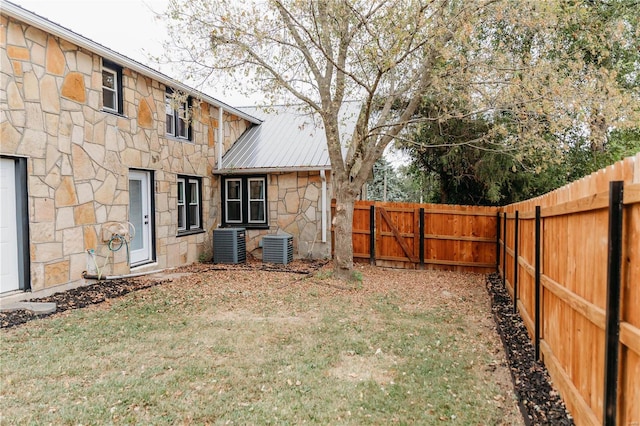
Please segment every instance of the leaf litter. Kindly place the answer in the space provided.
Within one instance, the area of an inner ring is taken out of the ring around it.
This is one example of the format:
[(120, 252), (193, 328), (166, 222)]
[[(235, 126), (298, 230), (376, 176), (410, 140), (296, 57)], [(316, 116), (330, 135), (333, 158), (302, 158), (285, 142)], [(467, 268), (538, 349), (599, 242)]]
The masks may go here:
[[(549, 384), (548, 374), (538, 373), (538, 369), (520, 360), (527, 352), (521, 349), (528, 343), (522, 339), (513, 344), (508, 337), (516, 334), (517, 323), (500, 304), (509, 305), (493, 283), (483, 275), (433, 270), (423, 271), (390, 269), (361, 264), (356, 266), (363, 276), (363, 283), (354, 282), (349, 286), (331, 277), (331, 265), (325, 261), (296, 260), (286, 265), (264, 264), (253, 259), (244, 264), (236, 265), (201, 263), (178, 268), (163, 274), (102, 282), (58, 293), (32, 301), (57, 303), (58, 311), (52, 315), (64, 315), (65, 311), (92, 306), (108, 309), (110, 300), (159, 285), (177, 286), (181, 291), (199, 295), (204, 299), (221, 300), (230, 306), (218, 319), (231, 321), (253, 315), (256, 321), (284, 321), (294, 323), (299, 320), (310, 320), (309, 313), (293, 313), (281, 318), (256, 314), (251, 308), (252, 301), (265, 292), (284, 296), (302, 289), (316, 291), (319, 305), (335, 295), (349, 292), (353, 306), (363, 306), (369, 297), (390, 298), (396, 300), (399, 311), (414, 312), (437, 306), (444, 310), (452, 310), (465, 317), (483, 331), (478, 333), (476, 342), (467, 342), (474, 352), (474, 345), (484, 344), (491, 348), (494, 360), (484, 367), (485, 375), (482, 380), (499, 382), (502, 393), (488, 397), (497, 405), (504, 408), (505, 417), (502, 424), (523, 424), (523, 420), (517, 413), (517, 400), (526, 424), (573, 424), (559, 396)], [(371, 354), (344, 353), (339, 363), (331, 369), (330, 374), (351, 381), (372, 379), (383, 385), (393, 383), (396, 359), (378, 348)], [(12, 328), (44, 316), (21, 310), (0, 313), (0, 328)], [(452, 350), (437, 340), (425, 350)], [(536, 372), (533, 380), (527, 379), (532, 370)], [(454, 421), (456, 415), (452, 416), (441, 421)], [(506, 356), (502, 348), (501, 339), (507, 351)], [(514, 380), (509, 379), (509, 369)], [(460, 366), (467, 369), (475, 366)], [(486, 279), (486, 288), (482, 284)], [(455, 390), (449, 392), (455, 396)]]

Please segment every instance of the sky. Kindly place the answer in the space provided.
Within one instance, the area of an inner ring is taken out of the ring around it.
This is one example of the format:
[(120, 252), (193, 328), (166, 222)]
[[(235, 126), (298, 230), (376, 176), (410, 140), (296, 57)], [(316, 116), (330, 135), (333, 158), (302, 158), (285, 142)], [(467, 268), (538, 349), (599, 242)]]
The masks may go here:
[[(165, 12), (170, 0), (10, 0), (14, 3), (22, 7), (130, 58), (171, 76), (172, 71), (152, 61), (150, 57), (163, 54), (162, 42), (166, 39), (166, 29), (163, 21), (156, 18), (155, 14)], [(211, 96), (233, 106), (253, 105), (257, 99), (250, 99), (237, 94), (214, 93), (204, 90)]]

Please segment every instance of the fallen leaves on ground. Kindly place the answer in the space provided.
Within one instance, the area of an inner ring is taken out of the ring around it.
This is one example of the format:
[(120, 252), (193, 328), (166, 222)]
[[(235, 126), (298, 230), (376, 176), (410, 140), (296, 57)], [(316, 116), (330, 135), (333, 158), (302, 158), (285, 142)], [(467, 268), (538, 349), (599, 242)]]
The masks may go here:
[[(328, 298), (337, 293), (350, 292), (355, 306), (373, 295), (395, 297), (404, 302), (398, 308), (409, 311), (417, 311), (433, 306), (441, 306), (469, 316), (488, 329), (494, 328), (490, 306), (485, 302), (489, 290), (493, 306), (493, 315), (506, 350), (509, 364), (523, 413), (531, 424), (548, 424), (571, 425), (572, 421), (558, 395), (549, 384), (549, 379), (544, 367), (532, 360), (532, 347), (521, 321), (510, 312), (510, 300), (497, 283), (495, 277), (485, 282), (485, 275), (431, 270), (423, 271), (380, 268), (364, 264), (355, 265), (364, 278), (362, 282), (345, 283), (332, 277), (331, 264), (325, 261), (295, 260), (287, 265), (263, 263), (254, 259), (242, 264), (220, 264), (200, 263), (169, 270), (164, 273), (133, 278), (101, 282), (32, 300), (38, 302), (55, 302), (59, 308), (53, 315), (59, 315), (69, 310), (103, 303), (131, 292), (142, 290), (157, 285), (179, 285), (182, 291), (199, 294), (204, 298), (227, 298), (231, 307), (241, 304), (239, 312), (249, 312), (251, 297), (261, 290), (259, 284), (270, 282), (269, 291), (286, 294), (296, 287), (317, 287), (320, 298)], [(504, 386), (511, 387), (509, 376), (496, 374), (507, 370), (498, 367), (507, 362), (498, 342), (494, 351), (495, 360), (484, 369), (491, 380), (502, 381)], [(28, 311), (0, 312), (0, 328), (17, 326), (40, 317)], [(497, 405), (511, 404), (501, 394), (492, 397)], [(233, 284), (218, 287), (205, 284), (216, 281), (215, 276), (221, 277), (218, 281)], [(521, 419), (505, 418), (506, 425)], [(490, 338), (496, 333), (488, 333), (483, 338)], [(423, 273), (426, 279), (416, 279)], [(430, 284), (425, 292), (425, 281)], [(232, 294), (236, 299), (227, 297)]]

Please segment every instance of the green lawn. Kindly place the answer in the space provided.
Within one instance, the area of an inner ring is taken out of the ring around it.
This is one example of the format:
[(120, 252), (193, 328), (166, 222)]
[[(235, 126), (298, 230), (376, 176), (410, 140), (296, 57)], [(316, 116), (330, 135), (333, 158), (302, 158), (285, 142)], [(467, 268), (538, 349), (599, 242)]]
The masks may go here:
[(327, 276), (300, 279), (300, 275), (252, 271), (209, 271), (182, 278), (99, 305), (31, 322), (14, 329), (2, 330), (0, 410), (3, 424), (378, 424), (510, 424), (520, 422), (500, 344), (494, 331), (483, 281), (481, 276), (425, 271), (387, 271), (365, 267), (363, 284), (357, 289), (340, 288)]

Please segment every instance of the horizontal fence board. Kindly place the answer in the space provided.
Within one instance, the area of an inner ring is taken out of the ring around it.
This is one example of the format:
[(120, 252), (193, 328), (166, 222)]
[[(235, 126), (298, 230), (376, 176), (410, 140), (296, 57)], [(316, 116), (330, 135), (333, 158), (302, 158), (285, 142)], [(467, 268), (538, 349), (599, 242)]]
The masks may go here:
[(640, 356), (640, 329), (626, 322), (622, 322), (620, 325), (620, 339), (621, 343), (634, 352)]
[(471, 242), (486, 243), (490, 243), (494, 246), (496, 242), (494, 237), (485, 237), (465, 236), (443, 235), (429, 234), (425, 234), (423, 239), (443, 240), (466, 241)]
[(631, 185), (625, 185), (624, 190), (623, 200), (623, 204), (628, 205), (638, 203), (640, 203), (640, 184), (633, 184)]
[(605, 310), (593, 304), (576, 294), (568, 290), (560, 284), (542, 274), (541, 279), (541, 284), (568, 305), (572, 309), (578, 312), (598, 327), (603, 330), (605, 329), (605, 322), (606, 314)]
[(542, 208), (541, 213), (542, 217), (549, 217), (572, 214), (584, 212), (589, 212), (595, 210), (608, 208), (609, 202), (609, 196), (608, 191), (581, 198), (580, 199), (549, 207)]
[(441, 210), (425, 209), (425, 213), (428, 214), (437, 215), (458, 216), (491, 217), (491, 218), (495, 217), (496, 212), (474, 211), (468, 211), (446, 210)]
[(491, 268), (495, 269), (495, 264), (493, 263), (468, 262), (464, 262), (455, 260), (450, 261), (438, 259), (424, 259), (424, 263), (436, 265), (464, 266), (472, 267)]

